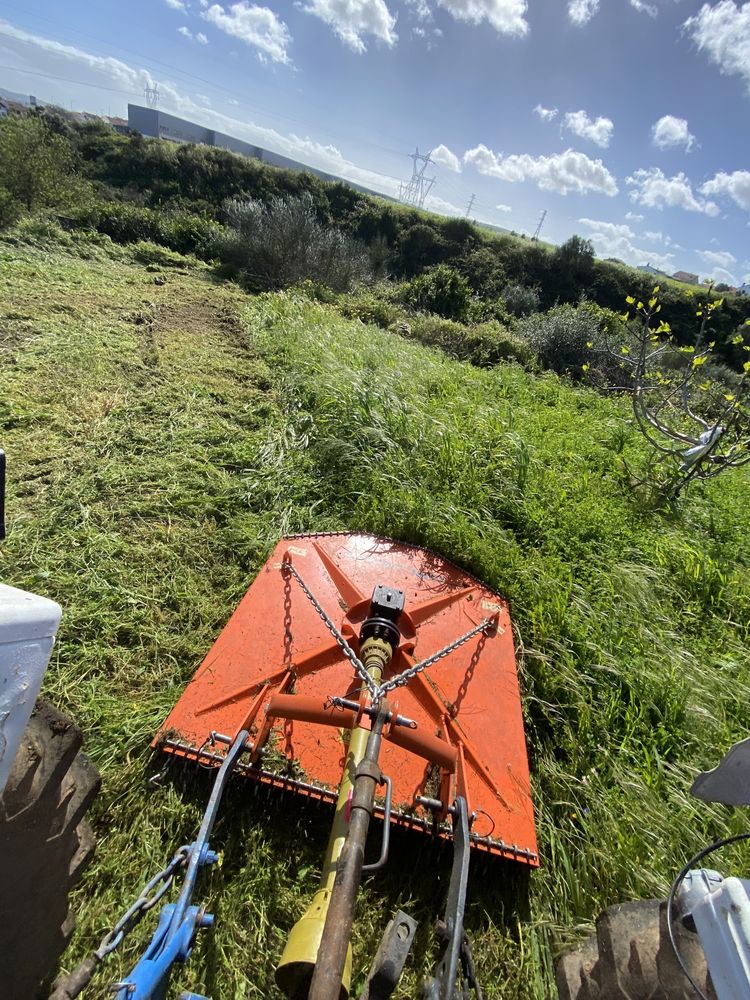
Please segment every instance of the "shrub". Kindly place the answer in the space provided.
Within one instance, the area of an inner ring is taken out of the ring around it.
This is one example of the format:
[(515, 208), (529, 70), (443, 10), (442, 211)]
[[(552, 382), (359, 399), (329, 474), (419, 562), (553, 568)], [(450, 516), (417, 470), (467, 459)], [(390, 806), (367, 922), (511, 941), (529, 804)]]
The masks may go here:
[(472, 297), (472, 292), (467, 280), (458, 272), (444, 264), (439, 264), (411, 280), (404, 285), (401, 293), (402, 301), (414, 309), (436, 313), (448, 319), (461, 320), (468, 318)]
[(403, 310), (397, 304), (371, 294), (345, 299), (340, 306), (341, 311), (346, 318), (358, 319), (363, 323), (375, 325), (387, 329), (405, 318)]
[(513, 316), (522, 317), (539, 311), (541, 299), (538, 289), (516, 282), (510, 282), (503, 287), (501, 294), (502, 298), (508, 310)]
[(533, 315), (521, 321), (518, 327), (518, 333), (534, 350), (543, 366), (559, 373), (580, 372), (583, 365), (590, 362), (592, 349), (587, 345), (594, 344), (600, 340), (599, 320), (594, 311), (586, 305), (575, 307), (568, 305), (552, 307), (547, 313)]
[(8, 189), (0, 186), (0, 230), (6, 228), (16, 222), (20, 215), (20, 207), (17, 201)]
[(489, 367), (501, 361), (513, 360), (530, 367), (534, 362), (534, 353), (527, 343), (497, 322), (491, 321), (471, 327), (433, 315), (420, 315), (404, 326), (402, 333), (427, 345), (438, 347), (451, 356), (481, 367)]
[(356, 285), (369, 282), (372, 278), (372, 270), (366, 247), (358, 241), (337, 230), (324, 227), (317, 218), (312, 198), (308, 193), (297, 197), (275, 198), (267, 204), (251, 200), (231, 199), (224, 204), (228, 228), (214, 239), (213, 250), (221, 261), (251, 289), (287, 287), (307, 279), (325, 284), (336, 291), (345, 291)]

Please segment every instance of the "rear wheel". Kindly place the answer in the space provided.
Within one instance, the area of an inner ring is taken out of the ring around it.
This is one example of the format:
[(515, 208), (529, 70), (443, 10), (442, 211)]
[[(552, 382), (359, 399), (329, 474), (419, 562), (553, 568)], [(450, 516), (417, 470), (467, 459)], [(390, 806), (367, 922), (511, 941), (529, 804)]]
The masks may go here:
[[(667, 925), (667, 903), (660, 900), (646, 900), (615, 905), (602, 912), (596, 923), (596, 933), (562, 955), (556, 964), (556, 978), (560, 1000), (697, 1000), (697, 995), (677, 962), (669, 937)], [(678, 920), (674, 926), (677, 947), (692, 977), (709, 1000), (715, 1000), (702, 948), (696, 934), (686, 929)]]
[(2, 946), (0, 950), (0, 981), (3, 995), (12, 1000), (35, 1000), (53, 975), (58, 961), (73, 932), (76, 917), (69, 910), (68, 893), (77, 882), (95, 849), (95, 839), (84, 814), (100, 786), (99, 774), (81, 750), (82, 736), (76, 725), (47, 703), (38, 702), (26, 729), (0, 803), (0, 920), (2, 924)]

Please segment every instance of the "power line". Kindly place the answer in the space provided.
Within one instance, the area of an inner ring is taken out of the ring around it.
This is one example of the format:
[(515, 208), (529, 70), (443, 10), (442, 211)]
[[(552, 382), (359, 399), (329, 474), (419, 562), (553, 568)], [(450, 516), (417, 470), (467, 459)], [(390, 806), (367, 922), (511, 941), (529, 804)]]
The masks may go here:
[(420, 154), (417, 146), (416, 152), (409, 157), (413, 160), (413, 171), (411, 179), (406, 183), (401, 183), (399, 191), (399, 200), (406, 204), (412, 205), (421, 209), (427, 197), (435, 183), (435, 177), (429, 178), (425, 177), (425, 172), (428, 166), (435, 163), (431, 159), (431, 152), (425, 155)]

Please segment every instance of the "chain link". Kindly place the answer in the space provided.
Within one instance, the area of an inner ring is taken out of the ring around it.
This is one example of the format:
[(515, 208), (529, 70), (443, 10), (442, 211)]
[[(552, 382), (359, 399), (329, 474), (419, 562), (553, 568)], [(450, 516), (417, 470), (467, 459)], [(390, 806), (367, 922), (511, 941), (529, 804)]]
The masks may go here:
[(307, 586), (293, 565), (289, 562), (282, 562), (282, 571), (292, 574), (316, 611), (341, 649), (344, 656), (350, 661), (358, 675), (369, 691), (373, 701), (378, 700), (379, 694), (378, 686), (354, 651)]
[(435, 653), (398, 674), (382, 684), (377, 685), (345, 638), (314, 596), (292, 564), (286, 561), (282, 563), (282, 571), (292, 574), (341, 649), (346, 658), (351, 662), (361, 680), (366, 684), (373, 702), (377, 702), (389, 691), (405, 685), (414, 677), (428, 668), (439, 660), (447, 656), (479, 633), (487, 634), (496, 626), (492, 619), (487, 619)]
[(494, 627), (494, 622), (490, 619), (486, 619), (463, 635), (425, 659), (415, 664), (411, 667), (394, 676), (379, 687), (380, 696), (398, 687), (406, 685), (411, 679), (454, 651), (467, 642), (474, 636), (480, 633), (488, 634)]
[(147, 883), (138, 897), (115, 925), (104, 937), (95, 953), (96, 960), (101, 961), (118, 947), (148, 911), (156, 905), (169, 889), (179, 868), (183, 867), (187, 862), (191, 849), (188, 844), (179, 848), (169, 863)]

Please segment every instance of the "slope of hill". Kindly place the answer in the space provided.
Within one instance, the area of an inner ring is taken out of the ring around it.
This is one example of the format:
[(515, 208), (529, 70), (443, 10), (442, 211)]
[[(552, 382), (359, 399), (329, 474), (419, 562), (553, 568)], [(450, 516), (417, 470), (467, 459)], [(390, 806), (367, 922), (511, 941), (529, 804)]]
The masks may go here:
[[(431, 546), (475, 572), (509, 599), (515, 625), (543, 867), (528, 881), (500, 866), (474, 871), (468, 919), (486, 997), (543, 999), (552, 995), (551, 955), (605, 905), (621, 899), (665, 893), (675, 871), (708, 837), (733, 832), (740, 820), (692, 801), (686, 793), (695, 769), (712, 766), (731, 740), (746, 736), (750, 602), (750, 478), (740, 471), (693, 490), (679, 518), (643, 509), (627, 488), (619, 463), (642, 448), (625, 403), (507, 363), (483, 371), (341, 315), (294, 292), (248, 297), (196, 262), (147, 269), (128, 248), (71, 236), (68, 247), (24, 242), (9, 235), (0, 244), (2, 386), (0, 425), (9, 460), (9, 539), (0, 554), (4, 580), (60, 600), (66, 612), (45, 693), (77, 719), (105, 784), (94, 815), (99, 839), (98, 855), (76, 896), (81, 918), (67, 966), (88, 952), (175, 847), (191, 839), (209, 787), (204, 773), (171, 768), (156, 788), (145, 780), (163, 766), (149, 751), (150, 738), (281, 533), (340, 528), (372, 531)], [(238, 781), (225, 801), (215, 839), (226, 860), (201, 886), (219, 919), (175, 984), (226, 998), (278, 996), (271, 977), (285, 937), (313, 886), (326, 835), (328, 814), (270, 800)], [(412, 996), (431, 961), (428, 928), (445, 891), (449, 862), (435, 847), (400, 836), (387, 874), (366, 883), (355, 940), (355, 982), (362, 978), (384, 923), (399, 903), (423, 919), (418, 949), (398, 996)], [(114, 980), (131, 962), (146, 932), (141, 928), (99, 978)]]

